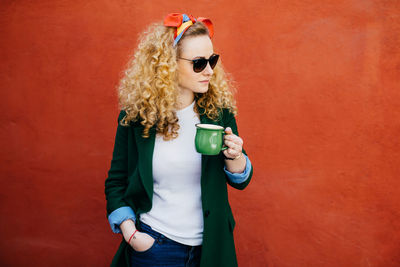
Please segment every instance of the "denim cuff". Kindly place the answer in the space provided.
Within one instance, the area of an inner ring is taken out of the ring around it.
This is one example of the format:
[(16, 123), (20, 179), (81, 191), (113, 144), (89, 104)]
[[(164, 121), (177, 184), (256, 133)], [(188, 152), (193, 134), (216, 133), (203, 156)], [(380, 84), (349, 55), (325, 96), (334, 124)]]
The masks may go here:
[(122, 222), (128, 219), (132, 219), (135, 223), (136, 218), (135, 214), (131, 207), (127, 206), (123, 206), (115, 210), (108, 216), (108, 220), (112, 230), (115, 233), (121, 233), (119, 226)]
[(233, 173), (229, 172), (226, 168), (226, 166), (224, 166), (224, 170), (228, 177), (231, 182), (236, 183), (241, 183), (245, 182), (248, 178), (250, 174), (251, 168), (251, 163), (247, 155), (243, 154), (245, 156), (246, 160), (246, 166), (245, 170), (241, 173)]

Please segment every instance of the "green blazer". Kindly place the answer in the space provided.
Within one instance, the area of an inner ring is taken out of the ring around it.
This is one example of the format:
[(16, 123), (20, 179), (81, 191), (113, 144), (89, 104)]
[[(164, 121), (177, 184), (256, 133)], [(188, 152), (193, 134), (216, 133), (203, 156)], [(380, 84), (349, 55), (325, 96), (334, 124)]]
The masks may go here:
[[(143, 127), (138, 121), (126, 127), (118, 124), (110, 169), (105, 184), (105, 191), (107, 203), (107, 216), (115, 210), (123, 206), (130, 206), (137, 216), (150, 210), (152, 206), (153, 187), (152, 160), (156, 132), (154, 128), (150, 130), (150, 138), (142, 138)], [(227, 184), (237, 189), (244, 189), (250, 182), (253, 170), (250, 171), (250, 176), (245, 182), (238, 184), (230, 182), (223, 169), (224, 165), (223, 153), (213, 156), (202, 155), (202, 170), (201, 177), (202, 205), (204, 217), (204, 224), (201, 263), (201, 267), (233, 267), (237, 265), (233, 233), (235, 222), (228, 200)], [(212, 120), (204, 115), (200, 116), (200, 122), (220, 125), (224, 127), (231, 127), (233, 132), (238, 135), (236, 121), (233, 115), (229, 111), (224, 109), (217, 120)], [(130, 266), (128, 245), (123, 238), (110, 266), (126, 267)], [(118, 118), (118, 122), (126, 115), (125, 111), (121, 111)]]

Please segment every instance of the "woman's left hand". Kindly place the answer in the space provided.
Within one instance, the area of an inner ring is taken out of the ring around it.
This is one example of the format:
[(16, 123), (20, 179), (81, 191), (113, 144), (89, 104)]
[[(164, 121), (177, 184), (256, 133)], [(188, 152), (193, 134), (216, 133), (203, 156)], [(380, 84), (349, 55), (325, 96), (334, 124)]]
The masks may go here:
[(224, 137), (224, 144), (229, 148), (223, 151), (223, 152), (226, 157), (232, 159), (238, 159), (242, 154), (243, 140), (238, 136), (234, 134), (233, 133), (231, 128), (227, 127), (225, 130), (226, 135)]

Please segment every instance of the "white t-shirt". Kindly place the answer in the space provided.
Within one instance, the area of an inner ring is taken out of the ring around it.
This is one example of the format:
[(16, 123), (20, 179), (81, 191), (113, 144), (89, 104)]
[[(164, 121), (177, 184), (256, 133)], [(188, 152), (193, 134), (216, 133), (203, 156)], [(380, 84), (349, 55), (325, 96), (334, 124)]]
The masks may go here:
[(187, 245), (194, 246), (202, 244), (203, 224), (203, 218), (201, 196), (201, 154), (196, 151), (194, 142), (195, 138), (196, 130), (195, 124), (200, 122), (198, 115), (193, 110), (195, 101), (191, 105), (181, 110), (177, 111), (178, 122), (180, 126), (177, 138), (169, 141), (164, 141), (161, 135), (156, 135), (153, 157), (153, 176), (154, 184), (152, 209), (148, 212), (141, 215), (140, 220), (149, 225), (156, 231), (177, 242)]

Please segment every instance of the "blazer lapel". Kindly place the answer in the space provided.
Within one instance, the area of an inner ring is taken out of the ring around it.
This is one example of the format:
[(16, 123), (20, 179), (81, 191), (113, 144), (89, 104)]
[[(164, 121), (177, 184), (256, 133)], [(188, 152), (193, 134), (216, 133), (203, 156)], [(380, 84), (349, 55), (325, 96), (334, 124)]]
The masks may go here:
[(146, 192), (151, 202), (152, 199), (153, 189), (152, 161), (155, 141), (155, 137), (156, 133), (154, 128), (150, 129), (148, 138), (143, 138), (142, 135), (143, 131), (143, 127), (134, 127), (134, 133), (137, 146), (137, 150), (139, 154), (138, 157), (138, 165), (140, 176)]
[[(203, 175), (206, 173), (207, 167), (207, 163), (209, 159), (212, 156), (202, 155), (202, 172), (201, 178), (202, 190), (205, 190), (207, 184), (207, 180), (204, 178), (208, 176)], [(199, 111), (200, 117), (200, 122), (206, 124), (210, 124), (221, 125), (218, 123), (221, 123), (221, 119), (216, 120), (212, 120), (207, 117), (204, 113), (204, 109), (200, 108)]]
[[(202, 184), (205, 184), (206, 182), (203, 178), (203, 174), (206, 173), (207, 166), (207, 162), (210, 156), (204, 155), (202, 155), (202, 172), (201, 170), (202, 176)], [(215, 121), (213, 121), (206, 116), (203, 112), (205, 110), (201, 109), (199, 111), (200, 115), (201, 113), (200, 118), (200, 122), (206, 124), (215, 124)]]

